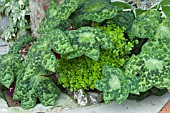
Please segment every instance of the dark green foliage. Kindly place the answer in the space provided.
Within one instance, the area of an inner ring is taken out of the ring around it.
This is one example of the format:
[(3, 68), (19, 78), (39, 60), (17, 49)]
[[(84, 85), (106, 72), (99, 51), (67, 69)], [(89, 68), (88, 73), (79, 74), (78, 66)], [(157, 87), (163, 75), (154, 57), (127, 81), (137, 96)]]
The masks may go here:
[(24, 64), (26, 67), (26, 71), (24, 75), (24, 78), (25, 80), (32, 76), (37, 67), (42, 66), (40, 67), (44, 67), (44, 69), (54, 72), (55, 72), (55, 68), (57, 64), (57, 60), (58, 61), (55, 56), (52, 52), (51, 49), (52, 49), (59, 54), (66, 54), (74, 50), (72, 48), (71, 46), (68, 38), (64, 32), (58, 29), (54, 29), (56, 30), (50, 30), (42, 35), (41, 38), (37, 39), (37, 41), (31, 46), (27, 55), (25, 59)]
[(100, 58), (99, 57), (98, 61), (94, 61), (91, 59), (87, 57), (83, 56), (73, 59), (68, 60), (63, 58), (64, 59), (60, 59), (57, 68), (58, 73), (59, 71), (59, 78), (58, 78), (60, 85), (61, 83), (63, 87), (68, 87), (72, 90), (70, 91), (75, 91), (79, 89), (86, 89), (86, 90), (90, 89), (94, 89), (94, 83), (100, 79), (101, 78), (103, 78), (103, 76), (101, 72), (102, 68), (103, 65), (108, 64), (106, 65), (111, 65), (115, 67), (122, 67), (124, 64), (127, 59), (128, 61), (128, 56), (127, 56), (131, 50), (133, 46), (133, 43), (129, 41), (130, 42), (126, 41), (126, 40), (123, 33), (124, 31), (124, 29), (122, 29), (114, 24), (110, 22), (107, 27), (103, 26), (95, 25), (95, 27), (99, 28), (107, 32), (110, 36), (110, 38), (113, 44), (114, 44), (114, 48), (112, 49), (101, 49)]
[(12, 84), (14, 80), (17, 76), (17, 72), (21, 65), (21, 55), (20, 55), (16, 53), (15, 54), (13, 53), (9, 53), (0, 57), (0, 83), (2, 83), (5, 87), (9, 88), (11, 84)]
[(104, 95), (103, 97), (105, 102), (107, 103), (108, 102), (112, 101), (114, 98), (119, 104), (123, 102), (127, 99), (127, 98), (129, 94), (130, 90), (130, 86), (124, 75), (124, 73), (118, 68), (113, 68), (107, 65), (105, 65), (102, 70), (102, 74), (104, 75), (104, 78), (98, 81), (95, 85), (95, 86), (98, 90), (103, 91)]
[(161, 24), (158, 25), (160, 26), (156, 29), (157, 31), (156, 32), (155, 39), (162, 39), (160, 40), (165, 39), (170, 40), (170, 34), (169, 36), (170, 30), (170, 18), (167, 18), (163, 20)]
[(170, 45), (169, 43), (170, 39), (168, 34), (167, 34), (170, 28), (170, 21), (167, 19), (165, 19), (159, 26), (157, 29), (157, 32), (154, 34), (156, 34), (153, 39), (150, 39), (142, 48), (142, 50), (140, 54), (136, 56), (131, 57), (131, 58), (127, 64), (126, 67), (125, 74), (129, 76), (139, 76), (140, 80), (138, 84), (139, 84), (139, 90), (140, 92), (144, 92), (153, 87), (154, 86), (160, 89), (167, 88), (168, 91), (170, 91), (169, 87), (170, 83), (169, 84), (170, 78), (170, 50), (169, 52)]
[(134, 22), (132, 27), (132, 31), (131, 31), (133, 36), (136, 36), (140, 38), (153, 38), (156, 32), (156, 28), (159, 26), (160, 16), (160, 12), (153, 10), (149, 10), (143, 13), (138, 16), (137, 17)]
[(10, 52), (12, 53), (16, 53), (20, 51), (18, 50), (21, 50), (23, 45), (26, 44), (30, 43), (31, 42), (35, 41), (35, 38), (29, 35), (24, 35), (26, 36), (23, 36), (16, 40), (16, 41), (12, 47), (11, 46)]
[(127, 9), (131, 10), (132, 8), (132, 6), (126, 2), (122, 1), (112, 1), (111, 4), (112, 5), (118, 8), (119, 11), (123, 10), (127, 10)]
[(42, 70), (40, 66), (39, 68), (40, 69), (36, 71), (34, 76), (33, 76), (29, 79), (25, 81), (24, 79), (23, 81), (23, 71), (24, 71), (23, 69), (21, 73), (20, 71), (20, 75), (17, 79), (17, 81), (14, 95), (14, 99), (19, 100), (21, 100), (21, 104), (22, 108), (27, 109), (29, 109), (35, 106), (36, 104), (37, 98), (39, 98), (40, 102), (45, 106), (51, 106), (55, 105), (56, 100), (55, 100), (57, 96), (58, 96), (60, 92), (59, 90), (50, 78), (42, 76), (47, 74), (49, 74), (48, 73)]
[(170, 55), (164, 54), (163, 51), (154, 51), (152, 52), (148, 52), (144, 53), (144, 52), (137, 56), (133, 56), (129, 61), (128, 65), (127, 65), (125, 73), (132, 76), (135, 75), (135, 76), (139, 75), (140, 77), (139, 86), (139, 90), (140, 92), (144, 92), (153, 87), (154, 86), (161, 89), (166, 88), (169, 90), (169, 82), (168, 82), (170, 79), (169, 75), (170, 71), (170, 66), (169, 62), (170, 62), (168, 59), (170, 58)]
[(126, 28), (126, 32), (128, 32), (128, 34), (131, 30), (133, 23), (135, 19), (135, 16), (133, 12), (128, 11), (124, 11), (120, 13), (113, 18), (113, 22), (117, 25), (121, 27), (124, 26)]
[(110, 19), (114, 17), (117, 13), (117, 8), (112, 5), (111, 6), (111, 1), (109, 0), (86, 0), (79, 6), (78, 10), (76, 10), (75, 14), (78, 15), (74, 18), (78, 21), (87, 20), (91, 20), (97, 22), (101, 22), (107, 19)]
[[(38, 30), (39, 33), (42, 34), (47, 30), (50, 29), (58, 28), (63, 29), (65, 29), (65, 26), (67, 26), (66, 19), (68, 19), (68, 18), (71, 14), (73, 12), (76, 10), (82, 1), (83, 0), (64, 0), (64, 2), (60, 4), (56, 7), (56, 2), (52, 0), (51, 1), (50, 5), (49, 7), (47, 11), (46, 10), (46, 15), (42, 22), (40, 24), (40, 28)], [(63, 26), (64, 24), (64, 28)]]
[(64, 2), (60, 4), (59, 5), (57, 8), (57, 10), (55, 10), (56, 18), (58, 18), (60, 20), (64, 20), (68, 19), (71, 14), (72, 13), (76, 10), (83, 1), (86, 1), (84, 0), (64, 0)]
[(99, 59), (100, 53), (100, 47), (103, 48), (108, 49), (112, 49), (114, 48), (113, 44), (110, 39), (109, 35), (105, 32), (101, 30), (96, 28), (86, 27), (81, 27), (80, 29), (76, 30), (72, 30), (67, 32), (68, 37), (69, 36), (71, 44), (74, 50), (74, 51), (67, 56), (68, 60), (69, 59), (75, 58), (80, 56), (85, 55), (96, 61)]
[(26, 36), (24, 36), (18, 39), (11, 48), (8, 54), (4, 55), (0, 57), (0, 83), (2, 83), (5, 87), (9, 88), (10, 86), (14, 81), (18, 75), (18, 71), (20, 68), (22, 64), (21, 63), (21, 55), (16, 53), (20, 52), (18, 51), (21, 50), (23, 45), (33, 41), (35, 40), (32, 36), (28, 35)]
[(159, 89), (154, 87), (149, 90), (145, 92), (141, 92), (140, 95), (130, 94), (129, 95), (128, 99), (137, 100), (135, 101), (140, 101), (152, 95), (159, 96), (161, 96), (165, 94), (166, 92), (167, 94), (167, 90), (165, 89)]
[[(139, 94), (139, 92), (144, 92), (154, 87), (161, 89), (167, 89), (170, 93), (170, 52), (169, 50), (170, 46), (169, 42), (170, 38), (169, 34), (170, 30), (170, 22), (169, 18), (163, 19), (161, 13), (157, 10), (151, 9), (146, 11), (136, 10), (136, 15), (129, 11), (124, 11), (122, 10), (132, 8), (127, 4), (113, 4), (108, 0), (64, 0), (63, 3), (56, 5), (55, 1), (51, 0), (51, 3), (47, 11), (44, 19), (41, 23), (38, 31), (40, 34), (40, 38), (35, 41), (33, 37), (27, 36), (19, 38), (8, 54), (3, 56), (0, 59), (0, 82), (4, 85), (9, 88), (13, 81), (17, 78), (14, 99), (20, 100), (23, 108), (28, 109), (34, 107), (38, 98), (43, 105), (47, 106), (55, 105), (55, 98), (59, 95), (60, 91), (51, 79), (47, 75), (57, 72), (59, 74), (58, 81), (63, 87), (69, 87), (72, 92), (80, 89), (87, 90), (96, 88), (104, 93), (104, 97), (105, 103), (115, 99), (119, 104), (125, 101), (130, 93), (135, 94)], [(129, 36), (141, 38), (149, 38), (149, 40), (143, 45), (142, 50), (137, 56), (133, 55), (129, 59), (135, 40), (130, 40)], [(33, 42), (23, 62), (21, 64), (21, 56), (17, 52), (22, 49), (23, 45), (28, 43)], [(73, 22), (76, 26), (76, 30), (67, 30)], [(87, 27), (91, 25), (91, 20), (97, 22), (103, 22), (101, 23), (95, 23), (93, 27)], [(56, 53), (61, 54), (61, 59), (56, 58)], [(124, 74), (120, 67), (125, 69)], [(119, 27), (112, 23), (115, 22)], [(127, 35), (123, 36), (125, 31)]]

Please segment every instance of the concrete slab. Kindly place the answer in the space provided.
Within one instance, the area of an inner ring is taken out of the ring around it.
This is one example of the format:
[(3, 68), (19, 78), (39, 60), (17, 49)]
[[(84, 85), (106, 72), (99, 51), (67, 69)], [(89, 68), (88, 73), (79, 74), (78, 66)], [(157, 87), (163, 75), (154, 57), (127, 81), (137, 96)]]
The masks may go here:
[(9, 50), (9, 47), (7, 46), (4, 46), (0, 47), (0, 56), (4, 54), (7, 54)]
[(170, 98), (170, 93), (166, 93), (166, 94), (160, 97), (155, 96), (151, 96), (139, 102), (137, 102), (134, 100), (128, 100), (123, 104), (120, 105), (115, 102), (113, 102), (109, 104), (104, 104), (104, 103), (96, 105), (85, 107), (79, 107), (70, 99), (67, 98), (71, 98), (66, 95), (62, 95), (59, 97), (60, 99), (55, 107), (49, 106), (50, 107), (45, 107), (40, 104), (39, 103), (36, 107), (29, 110), (24, 110), (20, 107), (8, 107), (6, 103), (3, 99), (0, 98), (0, 113), (158, 113), (162, 108), (168, 101)]
[(8, 44), (8, 42), (7, 42), (2, 39), (0, 39), (0, 46), (7, 46)]
[(115, 102), (113, 102), (109, 104), (101, 104), (94, 106), (83, 107), (68, 111), (64, 111), (60, 113), (158, 113), (162, 108), (168, 101), (170, 98), (170, 93), (166, 93), (166, 94), (160, 97), (155, 96), (151, 96), (139, 102), (137, 102), (134, 100), (128, 100), (123, 104), (120, 105)]
[(8, 53), (9, 49), (9, 47), (8, 44), (9, 46), (8, 42), (4, 41), (5, 40), (0, 39), (0, 55), (2, 55)]
[(5, 100), (1, 98), (0, 99), (0, 113), (59, 113), (59, 112), (68, 110), (77, 108), (77, 106), (78, 106), (74, 100), (67, 95), (63, 93), (61, 93), (56, 102), (56, 106), (50, 106), (46, 107), (41, 104), (37, 104), (34, 108), (27, 110), (21, 109), (23, 108), (16, 106), (18, 107), (8, 107), (8, 106)]

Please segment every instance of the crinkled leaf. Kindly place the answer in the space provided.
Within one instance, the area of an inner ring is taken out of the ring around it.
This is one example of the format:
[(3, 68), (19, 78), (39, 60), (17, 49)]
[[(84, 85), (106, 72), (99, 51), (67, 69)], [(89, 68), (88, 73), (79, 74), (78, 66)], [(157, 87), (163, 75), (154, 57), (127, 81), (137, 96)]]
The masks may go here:
[(103, 91), (104, 95), (104, 97), (103, 97), (105, 102), (108, 102), (114, 99), (120, 104), (120, 103), (124, 102), (127, 98), (129, 94), (130, 90), (130, 88), (129, 84), (124, 75), (122, 71), (118, 68), (113, 68), (107, 65), (105, 65), (102, 70), (102, 73), (105, 77), (100, 80), (97, 82), (96, 82), (95, 86), (98, 90)]
[(140, 38), (153, 38), (156, 32), (156, 29), (154, 28), (158, 28), (159, 24), (160, 16), (160, 12), (153, 10), (149, 10), (139, 15), (135, 20), (132, 27), (132, 35), (136, 36)]
[(64, 20), (68, 19), (68, 18), (71, 14), (72, 13), (77, 9), (82, 2), (84, 0), (64, 0), (64, 2), (60, 4), (59, 5), (57, 8), (56, 12), (55, 10), (56, 14), (56, 15), (59, 20)]
[(44, 69), (54, 72), (55, 72), (55, 68), (58, 60), (56, 58), (53, 54), (51, 50), (52, 49), (59, 54), (66, 54), (73, 51), (73, 48), (72, 48), (68, 38), (63, 31), (59, 30), (60, 29), (56, 29), (54, 30), (49, 30), (43, 34), (41, 36), (30, 48), (24, 62), (24, 64), (26, 67), (26, 71), (24, 75), (24, 80), (28, 79), (30, 77), (34, 74), (34, 72), (39, 66), (44, 67)]
[[(165, 46), (164, 49), (143, 49), (141, 53), (137, 56), (132, 57), (128, 63), (127, 63), (125, 72), (127, 76), (128, 75), (135, 76), (139, 76), (140, 79), (139, 84), (139, 90), (140, 92), (144, 92), (153, 87), (154, 86), (161, 89), (166, 88), (169, 90), (169, 85), (170, 75), (169, 77), (170, 71), (170, 53), (165, 51), (169, 51), (170, 46), (166, 44), (167, 48)], [(154, 45), (151, 44), (151, 46), (154, 46)], [(149, 47), (151, 48), (153, 47)], [(166, 50), (167, 49), (169, 50)]]
[(17, 78), (16, 88), (15, 89), (14, 95), (14, 99), (19, 100), (21, 100), (21, 104), (22, 108), (27, 109), (29, 109), (35, 106), (36, 104), (37, 98), (39, 98), (40, 102), (45, 106), (51, 106), (55, 105), (56, 99), (60, 92), (56, 85), (55, 85), (51, 79), (43, 76), (41, 76), (48, 73), (42, 71), (40, 67), (38, 72), (37, 70), (37, 75), (35, 75), (25, 81), (23, 81), (23, 74), (19, 74), (21, 75)]
[(76, 10), (75, 14), (79, 15), (74, 18), (81, 21), (82, 20), (92, 20), (96, 22), (101, 22), (105, 20), (106, 19), (110, 19), (114, 17), (117, 13), (117, 7), (113, 6), (109, 0), (86, 0), (80, 5), (78, 10)]
[(114, 1), (110, 3), (114, 6), (115, 6), (120, 10), (125, 10), (130, 9), (128, 10), (132, 9), (132, 6), (126, 2), (120, 1)]
[(21, 50), (23, 45), (26, 44), (28, 44), (30, 42), (35, 41), (35, 38), (29, 35), (25, 35), (27, 36), (23, 36), (16, 40), (16, 41), (12, 47), (10, 48), (10, 52), (16, 53), (20, 51), (18, 50)]
[[(45, 31), (49, 29), (53, 29), (57, 27), (61, 27), (62, 29), (62, 26), (60, 24), (67, 19), (68, 19), (68, 18), (71, 14), (73, 12), (77, 9), (82, 0), (64, 0), (64, 2), (60, 4), (56, 7), (56, 2), (52, 0), (48, 9), (46, 12), (46, 15), (42, 22), (40, 24), (40, 28), (38, 29), (38, 33), (43, 34), (44, 32)], [(66, 22), (65, 24), (67, 24)]]
[(121, 27), (125, 27), (127, 32), (130, 32), (134, 21), (135, 20), (135, 16), (134, 16), (133, 12), (127, 11), (123, 11), (125, 12), (122, 12), (117, 15), (113, 18), (114, 23), (119, 26)]
[(89, 57), (94, 60), (98, 60), (99, 59), (100, 51), (100, 45), (103, 48), (108, 49), (112, 49), (113, 47), (113, 43), (112, 43), (110, 38), (108, 34), (105, 32), (99, 29), (88, 27), (83, 27), (77, 30), (68, 31), (67, 34), (70, 37), (70, 41), (74, 50), (74, 51), (67, 56), (68, 58), (69, 59), (77, 57), (84, 55), (88, 56)]
[(170, 48), (170, 42), (169, 44), (170, 38), (169, 34), (170, 30), (170, 20), (169, 18), (165, 18), (167, 19), (164, 19), (157, 29), (156, 34), (154, 37), (155, 38), (146, 42), (148, 43), (145, 43), (142, 47), (142, 52), (145, 51), (143, 52), (148, 51), (153, 51), (157, 50), (158, 51), (162, 51), (167, 54), (170, 54), (170, 52), (168, 48)]
[(155, 39), (163, 39), (168, 38), (166, 39), (170, 40), (170, 34), (169, 36), (170, 30), (170, 18), (165, 18), (167, 19), (164, 19), (157, 29), (155, 37)]
[(2, 56), (0, 59), (0, 81), (5, 87), (9, 88), (11, 84), (12, 84), (14, 80), (17, 75), (18, 74), (16, 74), (19, 68), (20, 68), (21, 62), (21, 55), (17, 54), (14, 54), (10, 53), (12, 54), (7, 54)]

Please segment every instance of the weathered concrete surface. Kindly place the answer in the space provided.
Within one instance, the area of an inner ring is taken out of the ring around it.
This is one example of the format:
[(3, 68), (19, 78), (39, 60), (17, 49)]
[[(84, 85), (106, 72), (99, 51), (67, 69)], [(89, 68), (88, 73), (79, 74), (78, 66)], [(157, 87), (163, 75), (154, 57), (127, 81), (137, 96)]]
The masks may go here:
[(9, 46), (8, 42), (3, 41), (5, 40), (0, 39), (0, 55), (2, 55), (8, 53), (9, 49), (9, 47), (8, 44)]
[(160, 97), (154, 96), (147, 97), (147, 98), (139, 102), (137, 102), (134, 100), (126, 100), (125, 103), (121, 104), (120, 105), (115, 102), (113, 102), (109, 104), (104, 104), (104, 103), (93, 106), (83, 107), (68, 111), (63, 111), (60, 113), (158, 113), (162, 108), (168, 101), (170, 98), (170, 93), (166, 93), (166, 94)]
[(7, 54), (9, 50), (9, 47), (7, 46), (2, 46), (4, 47), (0, 47), (0, 55)]
[(41, 104), (36, 105), (34, 108), (28, 110), (24, 110), (20, 107), (8, 107), (6, 101), (3, 100), (5, 99), (0, 98), (0, 113), (36, 113), (40, 112), (45, 113), (55, 113), (63, 111), (65, 111), (77, 108), (78, 106), (75, 101), (72, 100), (74, 99), (72, 99), (67, 95), (63, 93), (61, 93), (56, 102), (56, 106), (50, 106), (46, 107)]
[(168, 101), (170, 98), (170, 93), (166, 93), (166, 94), (160, 97), (155, 96), (151, 96), (139, 102), (137, 102), (134, 100), (126, 100), (126, 102), (120, 105), (115, 102), (113, 102), (109, 104), (104, 104), (104, 103), (92, 106), (84, 107), (78, 107), (76, 103), (68, 96), (64, 94), (61, 94), (57, 101), (56, 106), (51, 107), (45, 107), (40, 104), (39, 103), (36, 107), (29, 110), (24, 110), (20, 107), (8, 107), (6, 103), (3, 99), (0, 98), (0, 113), (40, 113), (59, 113), (57, 112), (64, 113), (158, 113), (162, 108)]

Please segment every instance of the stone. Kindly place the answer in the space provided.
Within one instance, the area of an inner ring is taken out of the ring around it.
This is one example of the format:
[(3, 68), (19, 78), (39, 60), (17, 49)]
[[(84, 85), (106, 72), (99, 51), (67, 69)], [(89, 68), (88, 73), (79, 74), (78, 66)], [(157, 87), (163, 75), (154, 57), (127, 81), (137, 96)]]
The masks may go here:
[(88, 98), (90, 105), (95, 105), (101, 103), (103, 100), (103, 94), (101, 93), (91, 92), (86, 93), (88, 94)]
[(4, 47), (0, 47), (0, 56), (8, 53), (9, 49), (9, 47), (7, 46), (2, 46)]
[(9, 47), (8, 44), (9, 46), (8, 42), (7, 42), (2, 39), (0, 39), (0, 55), (2, 55), (8, 53), (9, 49)]
[(74, 99), (76, 99), (78, 104), (78, 105), (83, 106), (88, 106), (89, 105), (88, 96), (86, 92), (83, 90), (81, 89), (75, 92), (74, 93)]
[(3, 15), (0, 13), (0, 18), (1, 16), (0, 21), (0, 38), (6, 28), (9, 27), (10, 21), (9, 23), (9, 18), (8, 17)]
[(7, 42), (2, 39), (0, 39), (0, 47), (7, 46), (8, 46), (8, 42)]
[[(2, 107), (3, 108), (7, 108), (8, 106), (6, 101), (2, 98), (0, 98), (0, 111)], [(0, 113), (2, 113), (1, 110)]]

